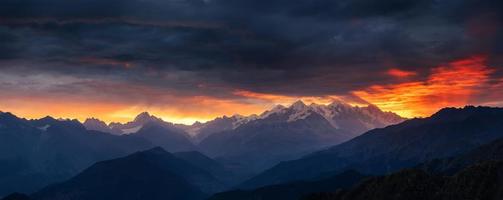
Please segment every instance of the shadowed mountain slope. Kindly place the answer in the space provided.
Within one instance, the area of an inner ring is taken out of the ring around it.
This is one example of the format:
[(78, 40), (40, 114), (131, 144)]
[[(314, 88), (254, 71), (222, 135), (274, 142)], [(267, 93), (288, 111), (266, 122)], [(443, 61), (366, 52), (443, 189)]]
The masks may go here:
[(210, 193), (220, 191), (224, 188), (223, 184), (208, 172), (174, 156), (160, 148), (155, 148), (150, 150), (136, 153), (122, 158), (99, 162), (85, 170), (81, 173), (67, 181), (47, 187), (31, 196), (35, 200), (82, 199), (169, 199), (192, 200), (202, 199)]
[(473, 107), (468, 106), (462, 109), (449, 108), (443, 109), (429, 118), (408, 120), (400, 124), (370, 131), (357, 138), (331, 148), (311, 154), (300, 159), (281, 163), (246, 182), (241, 186), (247, 188), (254, 188), (266, 185), (283, 183), (295, 180), (307, 180), (318, 176), (323, 173), (337, 171), (341, 172), (351, 168), (367, 174), (381, 174), (395, 171), (403, 168), (412, 167), (420, 163), (437, 158), (446, 158), (464, 153), (503, 136), (503, 108)]

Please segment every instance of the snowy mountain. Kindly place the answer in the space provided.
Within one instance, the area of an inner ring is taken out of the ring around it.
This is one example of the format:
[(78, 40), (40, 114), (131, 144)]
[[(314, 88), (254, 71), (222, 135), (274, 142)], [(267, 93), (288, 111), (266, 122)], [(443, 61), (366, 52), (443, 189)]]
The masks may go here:
[(493, 141), (503, 136), (503, 108), (478, 107), (468, 106), (464, 108), (446, 108), (427, 118), (418, 118), (405, 121), (399, 124), (369, 131), (364, 134), (349, 141), (318, 152), (313, 153), (300, 159), (281, 163), (244, 183), (244, 188), (254, 188), (266, 185), (282, 183), (297, 180), (306, 180), (316, 178), (326, 173), (337, 173), (342, 172), (350, 168), (365, 174), (387, 174), (404, 168), (413, 167), (420, 163), (434, 159), (445, 158), (456, 156)]
[(145, 139), (154, 145), (162, 147), (170, 152), (187, 151), (196, 150), (196, 146), (193, 144), (192, 139), (188, 133), (174, 124), (165, 121), (146, 112), (143, 112), (136, 116), (133, 121), (125, 123), (110, 123), (108, 126), (103, 122), (97, 119), (87, 119), (83, 125), (89, 130), (95, 130), (109, 133), (115, 135), (130, 135)]
[(250, 122), (258, 120), (266, 119), (273, 115), (287, 115), (282, 117), (284, 122), (294, 122), (298, 120), (302, 120), (315, 113), (320, 115), (330, 123), (333, 128), (344, 130), (356, 136), (366, 131), (376, 128), (381, 128), (390, 125), (399, 123), (406, 120), (395, 113), (382, 111), (377, 107), (371, 104), (365, 107), (351, 106), (350, 104), (340, 101), (335, 101), (329, 105), (313, 104), (307, 105), (303, 102), (299, 100), (288, 107), (282, 105), (278, 105), (271, 109), (266, 111), (259, 115), (255, 115), (245, 116), (237, 114), (230, 116), (219, 117), (205, 123), (197, 122), (191, 125), (173, 124), (165, 121), (146, 112), (140, 113), (133, 121), (125, 123), (111, 123), (108, 125), (98, 119), (92, 118), (86, 120), (83, 124), (88, 130), (94, 130), (111, 133), (117, 135), (137, 133), (145, 124), (152, 122), (159, 123), (173, 128), (182, 130), (192, 137), (193, 141), (197, 143), (202, 141), (212, 134), (235, 129)]
[(212, 134), (225, 131), (233, 130), (241, 126), (257, 120), (266, 119), (273, 115), (282, 115), (283, 122), (293, 122), (305, 119), (312, 114), (316, 114), (320, 115), (330, 123), (333, 128), (348, 131), (354, 137), (367, 131), (376, 128), (382, 128), (386, 126), (399, 123), (406, 120), (395, 113), (382, 111), (377, 107), (371, 104), (365, 107), (351, 106), (350, 104), (340, 101), (335, 101), (328, 105), (314, 104), (306, 105), (303, 101), (298, 101), (287, 107), (282, 105), (278, 105), (266, 111), (259, 115), (242, 116), (242, 115), (225, 116), (203, 123), (197, 122), (192, 125), (178, 125), (178, 127), (184, 130), (192, 136), (196, 142), (200, 142)]
[(365, 107), (353, 106), (347, 103), (340, 101), (335, 101), (328, 105), (313, 104), (307, 105), (301, 101), (297, 101), (289, 107), (279, 105), (268, 111), (261, 114), (258, 119), (265, 119), (274, 114), (279, 115), (288, 115), (285, 118), (287, 122), (293, 122), (298, 120), (302, 120), (315, 113), (320, 115), (330, 123), (334, 128), (348, 131), (352, 133), (356, 136), (366, 131), (376, 128), (381, 128), (390, 125), (399, 123), (405, 120), (405, 119), (394, 113), (390, 112), (384, 112), (374, 105), (369, 105)]
[(329, 105), (321, 105), (315, 104), (307, 105), (300, 100), (287, 107), (279, 105), (270, 110), (252, 118), (241, 118), (247, 120), (235, 126), (231, 126), (231, 122), (235, 121), (240, 118), (222, 118), (226, 123), (218, 124), (212, 121), (213, 125), (226, 125), (213, 127), (215, 131), (220, 127), (220, 132), (216, 131), (208, 135), (199, 143), (199, 147), (208, 155), (219, 158), (224, 161), (255, 171), (263, 169), (282, 161), (297, 158), (307, 153), (344, 142), (359, 135), (368, 130), (382, 127), (403, 121), (404, 119), (395, 114), (381, 111), (376, 106), (357, 107), (341, 102), (335, 102)]
[(110, 129), (114, 132), (117, 132), (121, 134), (132, 134), (137, 132), (146, 124), (150, 122), (164, 124), (172, 126), (172, 124), (164, 121), (161, 119), (152, 115), (147, 112), (143, 112), (136, 116), (134, 120), (133, 121), (122, 124), (123, 123), (112, 123), (109, 125)]

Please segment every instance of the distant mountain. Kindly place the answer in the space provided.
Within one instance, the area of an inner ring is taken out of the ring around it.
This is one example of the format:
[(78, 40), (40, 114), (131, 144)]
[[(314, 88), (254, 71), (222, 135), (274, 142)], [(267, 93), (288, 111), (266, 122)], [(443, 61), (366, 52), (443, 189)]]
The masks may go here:
[(275, 113), (263, 119), (254, 120), (235, 129), (213, 134), (201, 142), (199, 146), (205, 153), (222, 161), (243, 169), (257, 172), (269, 167), (283, 160), (295, 159), (299, 156), (321, 148), (342, 142), (350, 138), (350, 134), (342, 130), (339, 130), (333, 127), (321, 116), (317, 114), (312, 114), (301, 120), (292, 121), (288, 121), (288, 116), (296, 110), (291, 109), (289, 113)]
[[(308, 111), (313, 111), (321, 115), (331, 123), (336, 128), (348, 131), (354, 135), (352, 136), (357, 136), (367, 131), (372, 129), (385, 127), (389, 125), (397, 124), (404, 121), (405, 119), (394, 113), (390, 112), (384, 112), (374, 105), (369, 105), (365, 107), (352, 106), (342, 101), (335, 101), (328, 105), (324, 105), (312, 104), (308, 106), (302, 105), (302, 102), (295, 103), (302, 108), (300, 113), (296, 114), (298, 116), (304, 116)], [(295, 120), (293, 116), (290, 120)]]
[(361, 108), (338, 102), (325, 106), (314, 104), (307, 106), (301, 100), (288, 107), (278, 106), (232, 129), (211, 134), (198, 145), (207, 154), (228, 163), (249, 168), (252, 171), (260, 171), (284, 160), (296, 159), (302, 155), (349, 140), (359, 134), (358, 130), (367, 130), (371, 128), (384, 126), (404, 120), (397, 115), (383, 112), (372, 106)]
[(140, 129), (136, 132), (129, 135), (140, 137), (145, 139), (149, 141), (156, 146), (160, 146), (170, 152), (188, 151), (192, 151), (198, 149), (192, 142), (189, 135), (187, 135), (184, 131), (177, 128), (170, 124), (164, 122), (154, 121), (150, 121), (142, 125)]
[(477, 164), (462, 171), (451, 177), (447, 177), (429, 174), (420, 170), (406, 170), (382, 177), (373, 178), (352, 189), (339, 191), (335, 193), (323, 193), (313, 194), (305, 200), (366, 200), (370, 199), (375, 200), (422, 200), (426, 199), (431, 200), (446, 200), (471, 199), (498, 200), (503, 199), (503, 161), (489, 161), (481, 164)]
[(187, 127), (186, 126), (182, 126), (167, 122), (146, 112), (143, 112), (136, 116), (133, 121), (125, 123), (111, 123), (107, 125), (100, 120), (91, 118), (86, 120), (83, 125), (89, 130), (95, 130), (110, 133), (114, 135), (132, 135), (143, 138), (150, 142), (156, 146), (160, 146), (170, 152), (187, 151), (197, 150), (197, 146), (193, 144), (191, 136), (182, 129)]
[(300, 181), (277, 185), (266, 186), (253, 190), (236, 190), (216, 194), (207, 200), (237, 200), (235, 199), (244, 200), (276, 200), (281, 199), (296, 200), (313, 193), (326, 192), (335, 192), (340, 189), (348, 189), (368, 177), (354, 171), (347, 171), (329, 178), (313, 181)]
[(190, 126), (179, 126), (191, 135), (196, 143), (198, 143), (205, 139), (212, 134), (235, 129), (240, 126), (249, 122), (257, 119), (258, 115), (244, 116), (238, 115), (234, 115), (230, 117), (225, 116), (216, 118), (216, 119), (203, 123), (196, 123)]
[[(364, 107), (353, 106), (341, 101), (335, 101), (328, 105), (312, 104), (308, 106), (301, 101), (298, 101), (291, 106), (298, 108), (296, 113), (290, 113), (291, 117), (287, 120), (293, 121), (304, 118), (312, 112), (316, 113), (324, 117), (334, 128), (346, 130), (356, 136), (371, 129), (384, 127), (393, 124), (401, 123), (405, 119), (391, 112), (384, 112), (375, 106), (371, 105)], [(203, 123), (197, 122), (192, 125), (184, 125), (178, 124), (177, 126), (190, 134), (196, 143), (198, 143), (215, 133), (232, 130), (253, 121), (266, 118), (272, 114), (286, 112), (289, 108), (279, 105), (259, 115), (242, 116), (237, 114), (229, 117), (227, 116), (219, 117), (213, 120)]]
[(171, 123), (163, 121), (163, 120), (152, 115), (147, 112), (143, 112), (143, 113), (138, 114), (133, 121), (125, 123), (118, 123), (116, 122), (112, 123), (108, 126), (112, 133), (117, 132), (115, 133), (124, 134), (130, 134), (135, 133), (142, 129), (145, 124), (150, 123), (154, 123), (161, 124), (165, 126), (174, 126)]
[(400, 124), (391, 126), (381, 129), (375, 129), (349, 141), (326, 150), (320, 151), (309, 155), (297, 160), (282, 163), (245, 182), (241, 187), (254, 188), (266, 185), (289, 182), (295, 180), (308, 180), (327, 172), (337, 171), (341, 172), (352, 168), (366, 174), (382, 174), (395, 171), (403, 168), (412, 167), (422, 162), (438, 158), (445, 158), (461, 154), (494, 140), (503, 136), (503, 108), (475, 107), (469, 106), (462, 109), (450, 108), (443, 109), (429, 118), (408, 120)]
[(116, 136), (96, 131), (88, 131), (77, 120), (58, 120), (48, 117), (37, 120), (29, 120), (21, 119), (9, 113), (0, 113), (0, 196), (15, 192), (32, 192), (48, 184), (64, 180), (76, 174), (97, 161), (123, 156), (136, 151), (153, 147), (151, 143), (141, 138), (132, 136)]
[(92, 199), (97, 200), (120, 199), (124, 200), (133, 199), (163, 200), (167, 199), (188, 200), (196, 200), (203, 199), (210, 193), (222, 190), (224, 187), (219, 181), (208, 172), (172, 155), (161, 148), (155, 148), (150, 150), (136, 153), (122, 158), (99, 162), (95, 164), (76, 176), (65, 182), (47, 187), (38, 192), (34, 193), (31, 197), (36, 200), (73, 200)]
[(115, 135), (119, 135), (123, 133), (117, 129), (113, 129), (113, 130), (104, 122), (98, 119), (94, 118), (87, 118), (83, 124), (83, 126), (88, 130), (93, 130), (102, 132), (106, 133), (110, 133)]

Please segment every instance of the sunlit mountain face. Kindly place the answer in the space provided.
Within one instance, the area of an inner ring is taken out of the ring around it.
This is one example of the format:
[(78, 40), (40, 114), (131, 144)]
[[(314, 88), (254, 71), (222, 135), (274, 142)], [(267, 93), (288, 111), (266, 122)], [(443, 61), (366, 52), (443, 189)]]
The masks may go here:
[(189, 124), (199, 121), (206, 121), (222, 116), (259, 114), (279, 104), (289, 105), (300, 99), (306, 103), (329, 104), (336, 100), (359, 106), (375, 105), (385, 111), (391, 111), (408, 118), (428, 116), (443, 107), (459, 107), (469, 104), (474, 105), (503, 106), (503, 2), (495, 0), (434, 1), (430, 0), (408, 1), (386, 0), (381, 1), (359, 0), (328, 1), (318, 0), (96, 0), (1, 0), (0, 8), (0, 109), (27, 118), (39, 118), (49, 115), (59, 118), (75, 118), (82, 121), (89, 117), (95, 117), (108, 122), (126, 122), (144, 110), (167, 121)]

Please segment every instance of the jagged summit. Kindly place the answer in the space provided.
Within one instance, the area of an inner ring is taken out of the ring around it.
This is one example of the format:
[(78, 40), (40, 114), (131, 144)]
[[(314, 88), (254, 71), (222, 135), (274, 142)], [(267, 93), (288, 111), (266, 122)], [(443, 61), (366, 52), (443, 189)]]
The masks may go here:
[(381, 110), (376, 106), (370, 104), (365, 107), (353, 106), (346, 102), (339, 100), (335, 100), (331, 103), (327, 105), (312, 103), (310, 105), (306, 105), (303, 101), (300, 100), (295, 102), (288, 107), (281, 105), (276, 105), (273, 109), (266, 111), (260, 115), (259, 119), (266, 119), (272, 116), (279, 116), (288, 115), (281, 118), (287, 119), (288, 122), (293, 122), (305, 119), (310, 116), (315, 115), (319, 115), (327, 120), (335, 128), (348, 130), (355, 133), (362, 133), (365, 131), (375, 128), (381, 128), (385, 126), (402, 122), (402, 121), (406, 119), (392, 112), (385, 112)]
[(143, 151), (137, 153), (144, 154), (158, 155), (163, 154), (169, 154), (166, 150), (161, 147), (158, 146), (153, 148)]
[(83, 125), (89, 130), (101, 131), (101, 132), (117, 134), (117, 133), (112, 131), (110, 127), (104, 122), (96, 118), (88, 118), (84, 121)]
[(151, 113), (145, 112), (143, 112), (139, 114), (135, 117), (134, 121), (140, 123), (145, 123), (151, 121), (161, 121), (161, 119), (150, 114)]
[(328, 105), (333, 107), (336, 106), (351, 106), (350, 104), (344, 101), (336, 99), (335, 99)]
[(37, 120), (40, 121), (61, 121), (63, 120), (58, 120), (50, 116), (46, 116)]
[(295, 102), (289, 107), (294, 109), (296, 110), (300, 110), (304, 109), (308, 107), (302, 100), (299, 100)]
[(202, 140), (210, 134), (227, 130), (232, 130), (254, 121), (259, 120), (269, 120), (270, 117), (279, 117), (274, 120), (282, 119), (286, 122), (294, 122), (298, 120), (303, 120), (311, 116), (318, 115), (322, 118), (326, 119), (334, 128), (347, 130), (358, 134), (374, 128), (380, 128), (389, 125), (398, 123), (406, 119), (390, 112), (384, 112), (374, 105), (369, 105), (366, 107), (353, 106), (346, 102), (337, 99), (328, 105), (312, 103), (308, 105), (302, 100), (296, 101), (289, 106), (277, 105), (259, 115), (252, 115), (246, 116), (239, 114), (235, 114), (231, 116), (223, 116), (207, 122), (196, 122), (191, 125), (176, 125), (165, 121), (147, 112), (140, 113), (135, 117), (133, 121), (126, 123), (110, 123), (108, 126), (98, 119), (91, 118), (86, 120), (84, 124), (88, 129), (117, 134), (128, 134), (135, 133), (148, 123), (159, 123), (170, 126), (175, 126), (183, 130), (192, 136), (201, 135), (198, 140)]

